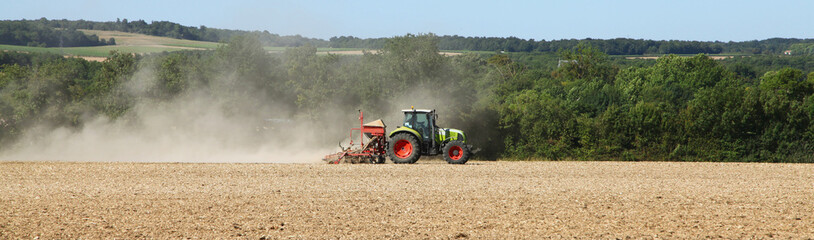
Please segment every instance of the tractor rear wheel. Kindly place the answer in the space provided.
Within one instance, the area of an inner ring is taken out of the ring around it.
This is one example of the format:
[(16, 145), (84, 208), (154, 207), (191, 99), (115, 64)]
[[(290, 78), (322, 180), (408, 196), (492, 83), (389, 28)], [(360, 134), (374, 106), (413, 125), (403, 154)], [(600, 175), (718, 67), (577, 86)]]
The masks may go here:
[(398, 133), (392, 137), (391, 137), (387, 152), (390, 157), (391, 161), (397, 164), (404, 164), (415, 163), (419, 159), (420, 155), (420, 146), (418, 140), (412, 135), (408, 133)]
[(451, 141), (444, 146), (443, 156), (446, 161), (451, 164), (463, 164), (467, 162), (470, 154), (463, 142), (459, 141)]

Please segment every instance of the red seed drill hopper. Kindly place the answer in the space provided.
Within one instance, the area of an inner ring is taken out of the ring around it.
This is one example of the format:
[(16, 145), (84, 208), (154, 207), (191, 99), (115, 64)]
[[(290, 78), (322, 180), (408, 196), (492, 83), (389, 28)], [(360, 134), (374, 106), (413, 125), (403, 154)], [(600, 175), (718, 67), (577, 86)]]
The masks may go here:
[[(366, 123), (364, 121), (363, 113), (360, 109), (359, 114), (360, 128), (351, 128), (350, 133), (351, 144), (347, 148), (340, 146), (343, 151), (325, 156), (323, 160), (331, 164), (348, 163), (384, 163), (387, 144), (386, 127), (381, 119)], [(359, 143), (355, 143), (354, 139), (358, 139)], [(358, 137), (353, 135), (358, 132)], [(365, 144), (365, 138), (369, 139)]]

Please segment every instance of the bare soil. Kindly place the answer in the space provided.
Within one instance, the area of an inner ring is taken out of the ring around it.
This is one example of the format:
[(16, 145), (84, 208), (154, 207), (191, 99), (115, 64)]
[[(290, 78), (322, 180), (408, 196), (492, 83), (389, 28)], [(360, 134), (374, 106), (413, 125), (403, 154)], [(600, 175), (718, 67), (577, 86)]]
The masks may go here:
[(239, 164), (113, 163), (0, 163), (0, 239), (153, 238), (235, 238), (266, 239), (339, 238), (348, 239), (371, 238), (463, 238), (494, 239), (517, 238), (533, 239), (546, 238), (736, 238), (779, 238), (810, 239), (814, 237), (814, 164), (623, 162), (471, 162), (465, 165), (449, 165), (439, 161), (421, 161), (413, 165)]
[(83, 56), (75, 56), (65, 55), (65, 57), (73, 57), (85, 59), (85, 60), (90, 61), (102, 62), (108, 58), (106, 57), (101, 57)]

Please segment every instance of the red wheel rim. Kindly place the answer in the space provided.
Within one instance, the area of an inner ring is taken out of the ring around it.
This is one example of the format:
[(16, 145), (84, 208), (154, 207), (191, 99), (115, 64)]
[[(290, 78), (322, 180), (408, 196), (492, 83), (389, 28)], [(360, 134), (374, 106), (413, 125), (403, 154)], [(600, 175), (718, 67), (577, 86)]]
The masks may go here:
[(459, 160), (463, 155), (463, 151), (461, 147), (459, 146), (452, 146), (449, 151), (448, 154), (450, 159), (457, 160)]
[(412, 154), (413, 150), (413, 146), (412, 145), (409, 141), (405, 140), (401, 140), (397, 141), (394, 146), (394, 152), (396, 156), (403, 159), (408, 157)]

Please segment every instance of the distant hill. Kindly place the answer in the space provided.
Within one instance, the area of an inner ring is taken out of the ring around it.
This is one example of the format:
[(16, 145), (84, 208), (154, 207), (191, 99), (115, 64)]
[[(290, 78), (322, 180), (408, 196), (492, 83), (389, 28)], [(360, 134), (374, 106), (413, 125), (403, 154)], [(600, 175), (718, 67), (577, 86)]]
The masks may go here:
[[(513, 37), (474, 37), (445, 35), (437, 36), (439, 49), (449, 51), (527, 52), (557, 52), (562, 49), (573, 49), (581, 43), (586, 43), (609, 55), (653, 55), (676, 54), (727, 54), (742, 55), (765, 54), (782, 54), (794, 46), (799, 51), (792, 51), (801, 54), (811, 54), (810, 45), (814, 44), (814, 39), (777, 38), (738, 42), (659, 40), (653, 40), (622, 38), (608, 39), (578, 39), (544, 40), (524, 39)], [(38, 26), (49, 27), (55, 31), (65, 31), (75, 35), (77, 28), (98, 31), (115, 31), (178, 39), (211, 42), (224, 42), (237, 35), (255, 35), (265, 47), (293, 47), (309, 45), (321, 48), (381, 49), (389, 38), (361, 38), (350, 36), (333, 37), (328, 40), (304, 37), (299, 35), (283, 36), (265, 31), (251, 31), (211, 28), (204, 26), (194, 27), (166, 21), (153, 21), (149, 23), (143, 20), (130, 21), (121, 18), (115, 21), (101, 22), (81, 20), (51, 20), (42, 18), (37, 20), (0, 21), (0, 24), (9, 22), (34, 24)], [(42, 46), (42, 41), (23, 39), (16, 43), (4, 43), (25, 46)], [(101, 37), (97, 43), (76, 46), (106, 45), (111, 43), (111, 38)], [(98, 37), (92, 32), (84, 31), (91, 40)], [(53, 40), (43, 46), (53, 47)], [(38, 31), (48, 31), (40, 27)], [(111, 36), (114, 40), (119, 41), (115, 36)]]

